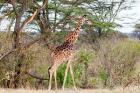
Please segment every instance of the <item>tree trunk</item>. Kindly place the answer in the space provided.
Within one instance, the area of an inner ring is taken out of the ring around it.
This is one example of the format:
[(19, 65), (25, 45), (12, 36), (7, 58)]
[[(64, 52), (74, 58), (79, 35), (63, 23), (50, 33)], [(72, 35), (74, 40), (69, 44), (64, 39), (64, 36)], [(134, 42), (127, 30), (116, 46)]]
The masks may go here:
[(24, 56), (23, 54), (19, 54), (21, 55), (17, 56), (16, 61), (15, 71), (14, 80), (13, 84), (14, 82), (14, 88), (18, 88), (22, 85), (20, 84), (21, 78), (21, 69)]
[(20, 27), (21, 15), (17, 15), (16, 20), (15, 26), (13, 34), (14, 38), (14, 44), (13, 46), (15, 49), (19, 49), (15, 52), (15, 59), (16, 63), (15, 68), (15, 72), (13, 84), (14, 84), (14, 88), (18, 88), (20, 79), (20, 75), (21, 71), (20, 73), (22, 63), (22, 59), (20, 58), (22, 58), (22, 54), (20, 54), (20, 41), (19, 43), (20, 39), (19, 41), (20, 37), (20, 32), (19, 31)]

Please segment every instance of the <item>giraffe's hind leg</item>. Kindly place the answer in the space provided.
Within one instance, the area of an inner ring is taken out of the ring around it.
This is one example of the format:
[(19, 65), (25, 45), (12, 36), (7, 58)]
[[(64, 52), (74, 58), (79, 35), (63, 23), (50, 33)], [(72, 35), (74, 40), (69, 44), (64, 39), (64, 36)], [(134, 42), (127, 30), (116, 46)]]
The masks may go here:
[[(52, 66), (49, 70), (49, 85), (48, 90), (51, 90), (52, 80), (53, 75), (54, 75), (55, 83), (56, 83), (56, 69), (58, 69), (54, 66)], [(56, 84), (55, 85), (56, 88)]]
[(54, 73), (55, 84), (55, 88), (57, 91), (57, 70), (55, 70)]
[(51, 90), (52, 79), (54, 75), (55, 85), (55, 89), (57, 89), (57, 71), (58, 63), (57, 65), (53, 65), (49, 68), (48, 72), (49, 70), (49, 85), (48, 90)]
[(49, 71), (49, 85), (48, 90), (52, 89), (51, 88), (52, 81), (52, 77), (54, 72), (52, 68), (50, 68)]

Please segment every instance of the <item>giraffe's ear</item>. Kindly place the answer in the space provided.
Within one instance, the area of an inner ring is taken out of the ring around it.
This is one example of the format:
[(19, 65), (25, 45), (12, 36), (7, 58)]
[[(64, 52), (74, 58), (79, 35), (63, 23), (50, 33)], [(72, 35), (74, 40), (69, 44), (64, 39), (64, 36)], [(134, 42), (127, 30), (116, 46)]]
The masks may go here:
[(88, 19), (84, 21), (86, 22), (85, 23), (89, 25), (92, 25), (94, 23), (90, 20)]

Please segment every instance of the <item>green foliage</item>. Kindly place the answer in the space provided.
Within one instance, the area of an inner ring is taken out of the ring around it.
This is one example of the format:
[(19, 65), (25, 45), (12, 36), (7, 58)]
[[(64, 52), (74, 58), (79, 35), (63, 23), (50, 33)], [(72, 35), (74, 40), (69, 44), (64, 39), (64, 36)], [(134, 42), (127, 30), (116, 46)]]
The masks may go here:
[(85, 49), (81, 49), (79, 53), (79, 56), (78, 61), (83, 64), (84, 63), (86, 65), (91, 62), (91, 61), (93, 58), (93, 54)]
[[(87, 51), (83, 50), (81, 50), (78, 54), (79, 58), (78, 56), (77, 62), (73, 65), (73, 69), (76, 83), (77, 85), (81, 86), (82, 81), (79, 80), (83, 79), (81, 77), (86, 73), (83, 73), (83, 69), (87, 70), (87, 67), (88, 65), (91, 61), (93, 57), (93, 54)], [(59, 82), (61, 86), (63, 83), (64, 77), (66, 66), (66, 64), (64, 64), (60, 66), (57, 73), (57, 79)], [(66, 82), (66, 86), (69, 87), (73, 85), (73, 84), (70, 73), (69, 72), (67, 78)]]
[[(60, 66), (57, 72), (57, 79), (62, 86), (64, 78), (64, 77), (66, 66), (66, 64), (64, 64)], [(68, 72), (68, 74), (69, 74), (69, 73)], [(68, 81), (68, 78), (67, 79)], [(67, 82), (67, 81), (66, 80), (66, 82)]]
[(140, 24), (136, 24), (135, 27), (135, 28), (140, 29)]
[(5, 1), (6, 0), (0, 0), (0, 4), (3, 4)]
[[(76, 64), (78, 65), (74, 65), (73, 68), (75, 81), (77, 82), (76, 85), (80, 85), (79, 79), (81, 78), (82, 72), (82, 64)], [(57, 79), (60, 85), (62, 86), (64, 78), (64, 76), (66, 68), (66, 64), (62, 64), (59, 68), (57, 72)], [(68, 87), (73, 86), (72, 78), (71, 77), (70, 72), (68, 72), (65, 86)]]
[[(58, 80), (60, 85), (62, 86), (64, 78), (64, 76), (66, 68), (66, 64), (64, 64), (60, 66), (57, 73), (57, 80)], [(73, 68), (75, 81), (77, 82), (78, 81), (77, 85), (79, 83), (79, 79), (80, 79), (82, 73), (81, 64), (77, 65), (76, 64)], [(68, 72), (65, 86), (68, 87), (73, 86), (72, 78), (71, 77), (70, 72)]]
[[(66, 68), (66, 64), (64, 64), (60, 66), (57, 73), (57, 79), (59, 82), (61, 86), (62, 86), (64, 78), (64, 76)], [(68, 72), (65, 86), (67, 86), (67, 87), (72, 85), (72, 80), (69, 72)]]
[(107, 80), (108, 76), (104, 68), (100, 68), (99, 71), (98, 77), (100, 78), (102, 82), (105, 82)]
[(79, 79), (81, 78), (81, 82), (79, 82), (81, 87), (87, 87), (88, 85), (88, 78), (89, 80), (87, 72), (88, 73), (87, 71), (89, 66), (89, 63), (93, 60), (94, 56), (95, 55), (91, 52), (93, 51), (89, 51), (85, 49), (81, 49), (79, 53), (78, 54), (78, 58), (77, 63), (78, 61), (77, 65), (80, 65), (79, 72), (80, 70), (79, 75), (80, 78)]
[(59, 43), (63, 43), (64, 41), (63, 40), (67, 34), (69, 32), (65, 31), (59, 31), (61, 32), (56, 32), (55, 35), (55, 39), (54, 37), (53, 41), (55, 44)]

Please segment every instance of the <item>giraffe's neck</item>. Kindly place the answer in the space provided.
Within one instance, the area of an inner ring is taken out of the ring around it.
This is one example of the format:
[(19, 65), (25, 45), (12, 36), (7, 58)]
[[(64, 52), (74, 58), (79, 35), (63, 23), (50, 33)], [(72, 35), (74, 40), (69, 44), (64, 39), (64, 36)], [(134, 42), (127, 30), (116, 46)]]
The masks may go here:
[(77, 21), (76, 27), (73, 32), (72, 30), (66, 37), (64, 41), (65, 42), (69, 42), (67, 43), (74, 44), (75, 43), (79, 35), (81, 26), (83, 22), (83, 18), (79, 18), (78, 23)]
[(81, 27), (82, 23), (82, 19), (79, 19), (76, 25), (76, 27), (74, 31), (78, 33), (80, 32)]

